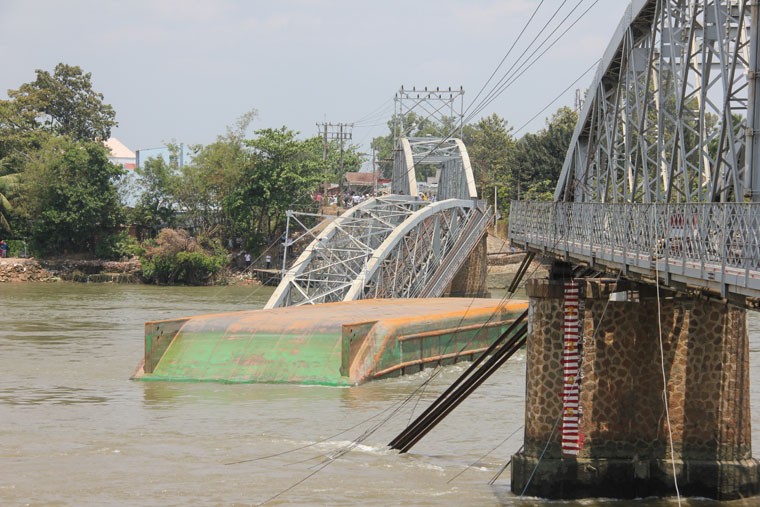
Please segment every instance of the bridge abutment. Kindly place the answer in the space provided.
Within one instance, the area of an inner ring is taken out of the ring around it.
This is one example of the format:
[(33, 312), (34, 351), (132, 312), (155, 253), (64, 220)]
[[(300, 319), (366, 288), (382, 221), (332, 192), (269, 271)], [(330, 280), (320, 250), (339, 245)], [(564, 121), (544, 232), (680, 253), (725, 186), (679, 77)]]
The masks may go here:
[[(732, 500), (760, 493), (760, 467), (751, 454), (748, 341), (745, 310), (711, 300), (679, 297), (670, 292), (657, 298), (653, 289), (627, 283), (627, 293), (611, 302), (610, 293), (621, 288), (613, 280), (578, 280), (578, 298), (568, 306), (566, 283), (558, 280), (532, 280), (527, 283), (530, 301), (524, 449), (513, 457), (511, 486), (513, 493), (557, 499), (592, 497), (628, 498), (675, 495), (674, 468), (680, 495)], [(667, 387), (667, 404), (663, 392), (663, 379)], [(662, 350), (658, 338), (662, 329)]]
[(487, 281), (488, 268), (487, 253), (487, 235), (484, 235), (453, 279), (445, 294), (448, 297), (477, 297), (479, 298), (490, 297)]

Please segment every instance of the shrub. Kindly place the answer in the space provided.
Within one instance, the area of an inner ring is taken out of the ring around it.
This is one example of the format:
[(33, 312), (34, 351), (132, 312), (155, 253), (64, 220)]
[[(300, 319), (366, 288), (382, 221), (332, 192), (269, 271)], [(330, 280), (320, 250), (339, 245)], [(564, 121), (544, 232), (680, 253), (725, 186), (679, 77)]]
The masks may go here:
[(111, 234), (107, 234), (99, 238), (95, 246), (95, 256), (100, 259), (113, 260), (118, 260), (127, 257), (139, 256), (143, 251), (136, 239), (130, 237), (126, 231), (123, 231)]
[(222, 249), (216, 245), (211, 248), (205, 248), (194, 238), (190, 237), (186, 231), (170, 229), (162, 229), (155, 240), (155, 244), (146, 246), (144, 255), (141, 260), (143, 278), (148, 282), (160, 284), (178, 284), (201, 285), (212, 283), (216, 281), (216, 276), (221, 272), (227, 262), (226, 256), (219, 253)]

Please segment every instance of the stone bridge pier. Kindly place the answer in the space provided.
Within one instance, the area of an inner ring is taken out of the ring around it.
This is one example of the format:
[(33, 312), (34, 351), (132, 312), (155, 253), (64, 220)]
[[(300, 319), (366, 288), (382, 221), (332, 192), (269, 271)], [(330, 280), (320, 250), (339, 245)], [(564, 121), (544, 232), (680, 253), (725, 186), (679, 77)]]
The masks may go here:
[(530, 299), (524, 449), (513, 457), (511, 486), (513, 493), (557, 499), (592, 497), (628, 498), (675, 495), (674, 472), (680, 494), (726, 500), (759, 494), (760, 468), (751, 453), (748, 341), (745, 310), (713, 300), (686, 297), (661, 291), (659, 301), (654, 288), (627, 282), (625, 288), (613, 280), (585, 279), (571, 282), (556, 280), (529, 280), (527, 289)]

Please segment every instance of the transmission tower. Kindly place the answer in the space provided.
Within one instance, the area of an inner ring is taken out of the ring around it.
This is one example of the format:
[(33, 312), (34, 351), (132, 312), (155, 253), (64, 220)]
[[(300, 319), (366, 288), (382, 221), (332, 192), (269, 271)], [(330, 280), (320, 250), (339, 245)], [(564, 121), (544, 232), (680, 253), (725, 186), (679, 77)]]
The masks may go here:
[[(433, 120), (439, 127), (454, 119), (454, 130), (447, 132), (438, 132), (438, 137), (462, 137), (462, 133), (464, 113), (464, 90), (461, 86), (457, 88), (429, 87), (420, 88), (414, 87), (407, 89), (402, 85), (395, 97), (393, 128), (394, 147), (397, 143), (399, 138), (407, 136), (408, 132), (403, 132), (404, 117), (413, 112), (425, 119)], [(457, 98), (459, 103), (457, 108)]]

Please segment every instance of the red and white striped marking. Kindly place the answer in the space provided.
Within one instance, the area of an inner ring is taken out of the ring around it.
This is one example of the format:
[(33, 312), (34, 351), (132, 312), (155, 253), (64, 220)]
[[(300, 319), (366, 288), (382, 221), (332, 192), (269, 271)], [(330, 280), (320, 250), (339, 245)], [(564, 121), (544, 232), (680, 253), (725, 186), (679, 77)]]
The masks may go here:
[(580, 367), (579, 338), (579, 286), (575, 281), (565, 282), (564, 291), (564, 326), (563, 357), (562, 361), (564, 371), (563, 402), (562, 439), (562, 452), (566, 455), (577, 455), (581, 447), (581, 439), (579, 425), (579, 373)]

